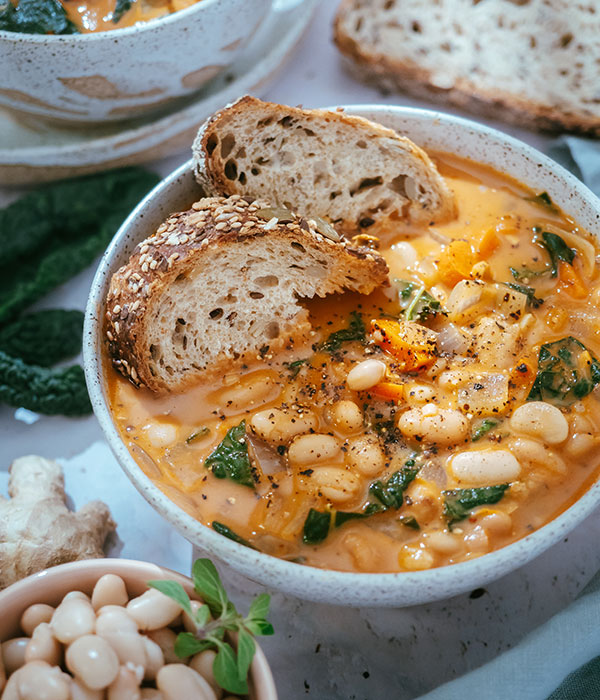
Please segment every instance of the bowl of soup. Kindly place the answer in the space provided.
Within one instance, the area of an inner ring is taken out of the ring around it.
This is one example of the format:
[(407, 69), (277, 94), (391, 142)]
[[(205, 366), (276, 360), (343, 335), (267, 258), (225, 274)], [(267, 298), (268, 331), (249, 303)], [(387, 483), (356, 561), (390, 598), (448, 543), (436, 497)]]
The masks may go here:
[(0, 10), (0, 61), (5, 68), (0, 94), (0, 105), (55, 121), (81, 124), (122, 120), (164, 109), (177, 99), (194, 93), (233, 63), (255, 33), (271, 6), (271, 0), (105, 0), (77, 3), (72, 0), (7, 0)]
[[(450, 222), (409, 230), (365, 231), (364, 242), (376, 246), (390, 268), (390, 286), (365, 296), (347, 293), (305, 302), (314, 333), (313, 343), (288, 355), (263, 356), (218, 378), (175, 395), (156, 396), (135, 387), (115, 371), (108, 360), (104, 332), (105, 301), (112, 274), (128, 260), (136, 245), (150, 234), (173, 212), (188, 209), (201, 194), (187, 162), (155, 189), (129, 217), (105, 253), (95, 278), (87, 309), (84, 362), (93, 407), (118, 461), (145, 498), (189, 540), (253, 579), (304, 598), (347, 605), (409, 605), (446, 597), (480, 586), (524, 564), (562, 538), (595, 508), (599, 500), (600, 434), (598, 310), (600, 276), (597, 264), (600, 202), (583, 184), (547, 157), (498, 131), (450, 115), (406, 108), (362, 106), (345, 109), (394, 129), (426, 149), (456, 197), (458, 216)], [(255, 490), (215, 476), (214, 464), (243, 435), (268, 478)]]

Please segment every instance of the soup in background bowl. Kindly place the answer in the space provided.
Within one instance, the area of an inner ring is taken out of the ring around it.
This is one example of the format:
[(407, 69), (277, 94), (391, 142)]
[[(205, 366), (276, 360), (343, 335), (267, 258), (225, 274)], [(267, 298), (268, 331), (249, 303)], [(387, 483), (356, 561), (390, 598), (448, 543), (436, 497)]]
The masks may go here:
[[(213, 384), (176, 396), (156, 398), (125, 383), (106, 363), (102, 348), (102, 306), (111, 274), (128, 259), (133, 247), (173, 211), (188, 208), (200, 194), (186, 165), (160, 185), (125, 223), (102, 262), (88, 306), (86, 364), (93, 405), (119, 461), (146, 498), (195, 544), (223, 558), (248, 576), (304, 597), (344, 604), (410, 604), (448, 596), (501, 576), (552, 544), (590, 512), (598, 500), (596, 443), (598, 410), (593, 388), (599, 379), (593, 309), (587, 305), (597, 283), (594, 242), (585, 231), (597, 227), (598, 201), (578, 181), (534, 150), (498, 133), (456, 118), (417, 110), (376, 108), (347, 110), (396, 129), (428, 150), (456, 194), (460, 213), (456, 221), (400, 236), (389, 230), (380, 236), (379, 251), (388, 261), (393, 285), (366, 298), (349, 294), (307, 303), (316, 334), (315, 343), (290, 357), (266, 358)], [(243, 485), (225, 484), (201, 466), (225, 438), (241, 428), (244, 420), (259, 442), (268, 486), (256, 494)], [(274, 423), (285, 425), (290, 405), (303, 429), (283, 438)], [(239, 541), (247, 541), (262, 552), (244, 547)]]

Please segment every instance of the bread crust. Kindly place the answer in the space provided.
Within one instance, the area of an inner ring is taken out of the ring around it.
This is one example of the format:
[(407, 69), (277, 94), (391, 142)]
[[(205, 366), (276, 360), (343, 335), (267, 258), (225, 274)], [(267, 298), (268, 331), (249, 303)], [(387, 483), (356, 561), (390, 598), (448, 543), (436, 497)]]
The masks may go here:
[[(138, 244), (128, 263), (120, 268), (112, 277), (105, 305), (105, 335), (108, 353), (114, 367), (136, 386), (145, 386), (155, 392), (164, 392), (174, 388), (150, 370), (151, 359), (146, 341), (145, 316), (152, 303), (181, 275), (198, 268), (208, 251), (267, 236), (288, 245), (294, 242), (329, 255), (337, 256), (347, 273), (356, 277), (356, 292), (369, 293), (379, 286), (388, 284), (388, 268), (383, 258), (367, 248), (355, 247), (342, 240), (333, 240), (334, 234), (327, 236), (316, 230), (314, 223), (291, 214), (279, 220), (274, 217), (268, 221), (260, 213), (268, 210), (270, 205), (263, 201), (234, 195), (228, 198), (214, 197), (201, 199), (189, 210), (173, 214), (157, 229), (156, 233)], [(344, 287), (342, 276), (338, 279), (329, 280), (333, 286)], [(197, 374), (191, 373), (186, 386), (197, 381)], [(231, 358), (225, 363), (231, 367)]]
[(355, 0), (342, 0), (334, 21), (333, 30), (333, 39), (339, 50), (348, 60), (348, 68), (360, 80), (370, 84), (374, 82), (382, 89), (402, 92), (440, 104), (456, 106), (474, 114), (493, 119), (497, 119), (536, 130), (554, 132), (567, 131), (593, 137), (600, 137), (600, 119), (580, 113), (564, 111), (550, 104), (537, 102), (492, 87), (488, 90), (481, 90), (465, 77), (457, 78), (451, 88), (441, 88), (431, 83), (432, 72), (409, 60), (398, 60), (386, 55), (370, 51), (344, 30), (344, 22)]

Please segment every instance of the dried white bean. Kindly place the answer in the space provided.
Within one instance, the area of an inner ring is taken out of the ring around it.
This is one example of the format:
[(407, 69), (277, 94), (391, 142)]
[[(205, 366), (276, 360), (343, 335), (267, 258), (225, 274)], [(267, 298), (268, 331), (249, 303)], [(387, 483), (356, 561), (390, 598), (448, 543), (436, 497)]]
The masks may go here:
[(81, 595), (75, 596), (68, 594), (54, 612), (50, 623), (54, 637), (63, 643), (69, 644), (79, 637), (93, 633), (95, 629), (96, 617), (95, 612), (91, 605), (88, 598)]
[(127, 611), (137, 624), (140, 630), (152, 630), (169, 625), (179, 616), (181, 609), (177, 603), (163, 594), (159, 591), (155, 589), (150, 589), (140, 596), (131, 600), (127, 605)]
[(54, 612), (54, 608), (52, 606), (44, 604), (33, 604), (25, 610), (21, 618), (20, 624), (23, 631), (27, 636), (31, 636), (36, 626), (43, 622), (49, 623)]
[(104, 700), (105, 696), (103, 689), (97, 689), (93, 690), (88, 688), (78, 679), (71, 679), (71, 700)]
[(453, 474), (459, 482), (482, 486), (514, 481), (519, 477), (521, 470), (521, 465), (512, 453), (507, 450), (499, 449), (487, 449), (462, 452), (450, 459), (450, 467)]
[(366, 390), (376, 385), (384, 378), (387, 368), (386, 364), (383, 361), (374, 359), (369, 359), (359, 363), (352, 368), (348, 374), (347, 379), (347, 384), (350, 389), (354, 391), (359, 391)]
[(5, 671), (7, 675), (10, 675), (25, 663), (25, 654), (26, 648), (30, 640), (28, 637), (17, 637), (2, 643), (1, 648)]
[(324, 496), (332, 501), (341, 503), (350, 500), (356, 496), (361, 484), (360, 479), (353, 473), (345, 469), (331, 466), (324, 466), (314, 468), (310, 478), (313, 484), (317, 485)]
[(317, 464), (332, 460), (340, 453), (341, 446), (337, 438), (326, 434), (315, 433), (300, 436), (295, 438), (290, 445), (288, 452), (288, 457), (290, 464), (302, 466), (312, 464)]
[(107, 700), (141, 700), (141, 695), (140, 682), (138, 676), (134, 670), (127, 666), (121, 666), (115, 679), (110, 685), (107, 691)]
[(174, 646), (177, 635), (174, 631), (167, 627), (164, 628), (150, 631), (147, 634), (148, 638), (155, 642), (161, 649), (164, 657), (165, 664), (177, 663), (181, 661), (174, 652)]
[(335, 403), (332, 408), (331, 413), (331, 418), (335, 426), (342, 432), (348, 434), (353, 433), (362, 428), (363, 424), (363, 414), (360, 408), (355, 402), (347, 400), (343, 400)]
[(15, 674), (19, 700), (70, 700), (70, 690), (71, 680), (69, 676), (62, 672), (60, 668), (51, 666), (42, 660), (34, 660), (19, 669)]
[(30, 662), (36, 660), (41, 660), (46, 662), (52, 666), (57, 666), (61, 664), (62, 660), (62, 646), (54, 637), (49, 623), (40, 623), (34, 630), (30, 641), (25, 650), (25, 661)]
[(121, 577), (113, 574), (104, 574), (97, 582), (94, 587), (91, 599), (92, 607), (97, 611), (102, 607), (108, 605), (125, 606), (129, 599), (124, 581)]
[(99, 689), (108, 687), (115, 679), (119, 670), (119, 663), (117, 655), (110, 645), (102, 638), (96, 635), (85, 635), (75, 640), (66, 651), (66, 667), (90, 689)]
[(349, 441), (348, 448), (346, 452), (346, 463), (361, 474), (367, 476), (373, 476), (378, 474), (385, 468), (385, 456), (381, 448), (377, 439), (367, 436), (362, 436)]
[(193, 698), (196, 700), (217, 700), (216, 695), (206, 680), (198, 673), (189, 667), (182, 664), (171, 664), (162, 667), (157, 675), (157, 686), (164, 696), (165, 700), (182, 700), (182, 698)]
[(515, 431), (538, 438), (547, 444), (560, 444), (567, 438), (569, 429), (568, 422), (560, 410), (551, 404), (540, 401), (533, 401), (524, 404), (516, 409), (512, 415), (510, 421), (511, 428)]
[(266, 442), (275, 445), (284, 444), (297, 435), (305, 433), (316, 428), (318, 424), (317, 416), (311, 411), (307, 410), (300, 411), (276, 408), (262, 410), (254, 414), (250, 421), (250, 427), (253, 432)]
[(469, 427), (467, 419), (458, 410), (438, 408), (435, 404), (427, 404), (423, 406), (410, 409), (402, 414), (398, 421), (398, 427), (403, 435), (410, 438), (414, 438), (429, 444), (446, 445), (451, 445), (466, 441)]
[(190, 667), (201, 675), (209, 684), (212, 688), (218, 700), (222, 697), (223, 691), (218, 685), (215, 679), (212, 666), (217, 653), (211, 649), (199, 653), (193, 656), (189, 664)]

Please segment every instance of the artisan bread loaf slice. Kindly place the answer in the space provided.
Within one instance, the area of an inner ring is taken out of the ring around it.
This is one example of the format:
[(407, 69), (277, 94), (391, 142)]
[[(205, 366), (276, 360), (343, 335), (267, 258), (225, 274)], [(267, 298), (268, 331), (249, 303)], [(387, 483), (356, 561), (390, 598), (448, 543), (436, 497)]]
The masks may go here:
[(207, 198), (195, 203), (190, 210), (172, 215), (154, 234), (139, 244), (128, 263), (113, 275), (106, 303), (106, 334), (109, 352), (115, 367), (134, 383), (158, 392), (178, 390), (196, 381), (207, 372), (223, 372), (234, 363), (285, 347), (291, 349), (311, 332), (307, 311), (297, 300), (349, 290), (367, 294), (387, 282), (387, 266), (382, 258), (367, 248), (356, 248), (341, 240), (331, 227), (324, 227), (296, 216), (287, 210), (271, 208), (268, 204), (234, 195), (229, 198)]
[(454, 197), (427, 154), (411, 141), (378, 124), (337, 111), (299, 109), (266, 102), (247, 96), (213, 116), (200, 130), (193, 146), (196, 177), (208, 194), (239, 194), (265, 198), (279, 205), (287, 205), (304, 216), (326, 218), (345, 234), (354, 235), (362, 229), (391, 220), (397, 229), (399, 224), (418, 225), (447, 220), (455, 214)]
[(597, 3), (570, 3), (565, 0), (436, 0), (435, 4), (417, 0), (343, 0), (335, 19), (334, 36), (339, 49), (354, 62), (360, 78), (445, 104), (449, 103), (491, 118), (499, 118), (532, 128), (580, 132), (595, 136), (600, 135), (600, 84), (598, 66), (600, 51), (600, 8)]

